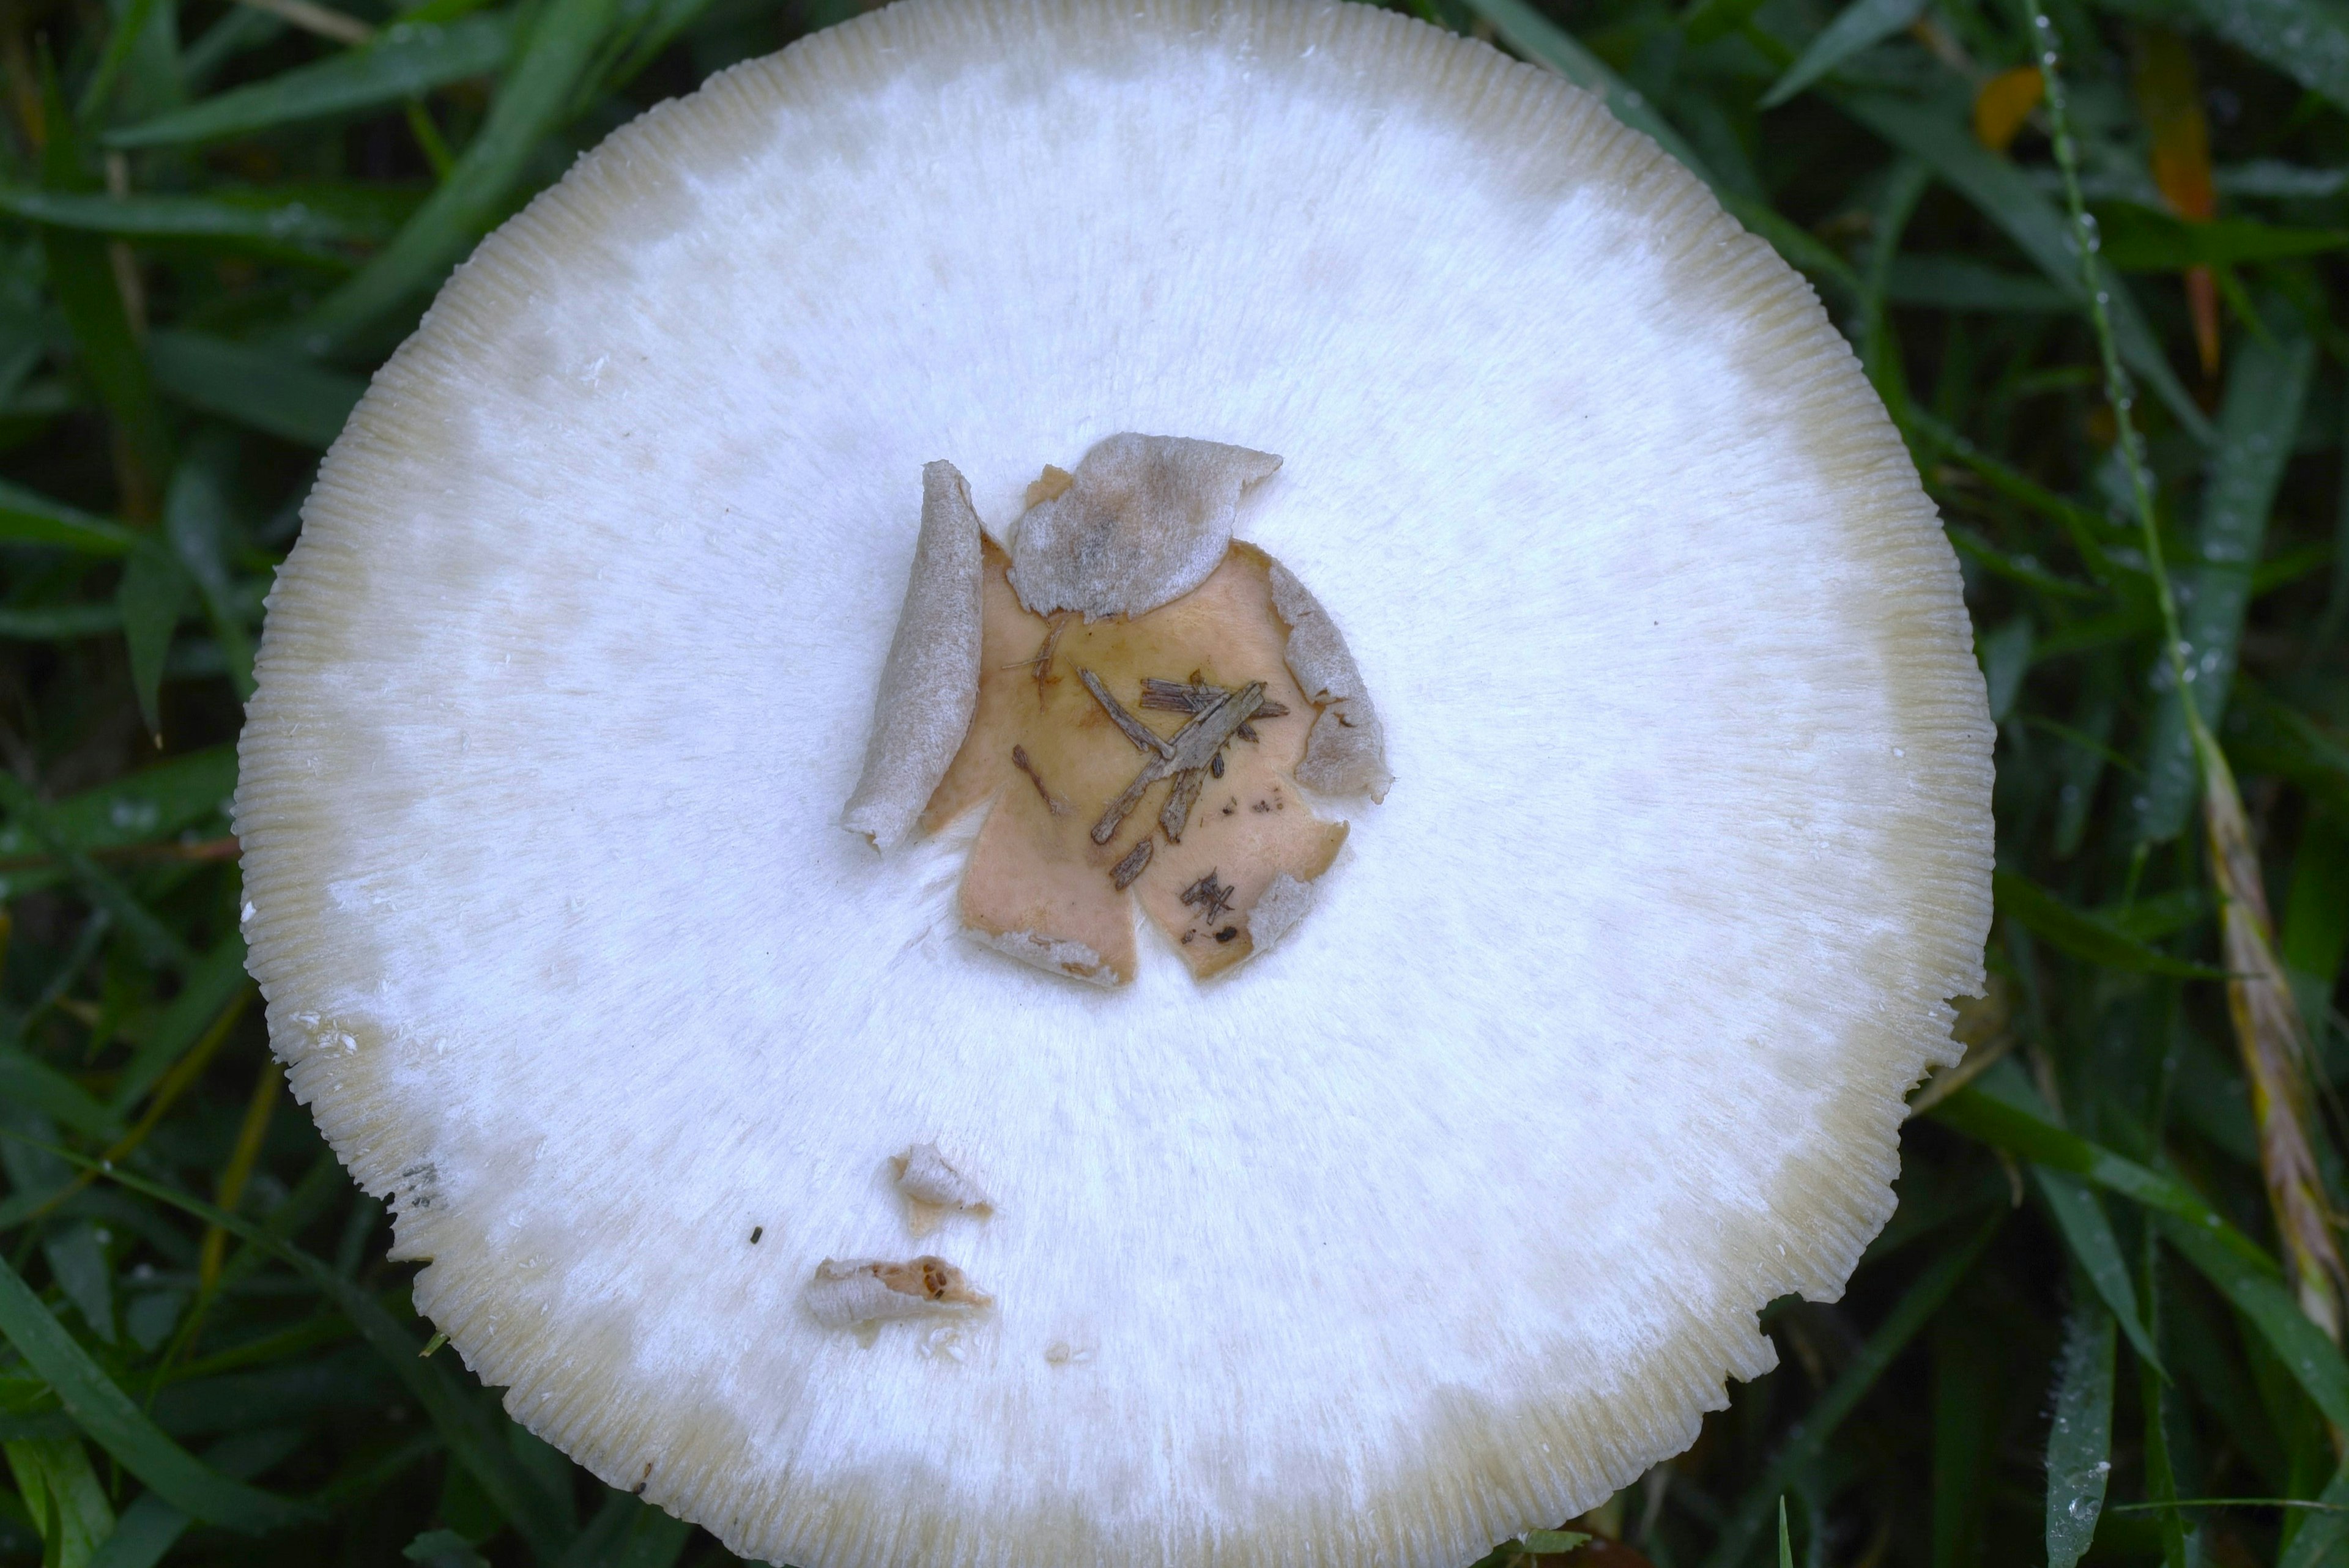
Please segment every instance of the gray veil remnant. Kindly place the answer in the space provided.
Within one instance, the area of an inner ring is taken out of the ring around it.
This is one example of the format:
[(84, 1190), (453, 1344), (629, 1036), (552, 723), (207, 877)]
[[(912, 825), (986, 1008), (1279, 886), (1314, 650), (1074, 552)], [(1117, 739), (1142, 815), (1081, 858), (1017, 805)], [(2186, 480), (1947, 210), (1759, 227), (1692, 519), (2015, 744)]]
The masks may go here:
[(1386, 763), (1383, 729), (1353, 655), (1331, 618), (1301, 582), (1277, 561), (1269, 569), (1276, 612), (1290, 628), (1285, 660), (1308, 697), (1324, 706), (1309, 736), (1306, 753), (1296, 771), (1297, 780), (1307, 788), (1332, 795), (1363, 793), (1381, 801), (1394, 777)]
[(1247, 449), (1195, 439), (1123, 433), (1106, 438), (1086, 451), (1061, 495), (1040, 502), (1025, 514), (1013, 544), (1010, 580), (1023, 605), (1040, 614), (1075, 610), (1091, 621), (1116, 614), (1139, 616), (1198, 587), (1223, 560), (1241, 492), (1275, 472), (1282, 459)]
[(925, 465), (922, 521), (904, 603), (883, 673), (862, 773), (841, 821), (885, 851), (905, 841), (960, 746), (977, 704), (980, 657), (981, 528), (962, 475), (947, 461)]

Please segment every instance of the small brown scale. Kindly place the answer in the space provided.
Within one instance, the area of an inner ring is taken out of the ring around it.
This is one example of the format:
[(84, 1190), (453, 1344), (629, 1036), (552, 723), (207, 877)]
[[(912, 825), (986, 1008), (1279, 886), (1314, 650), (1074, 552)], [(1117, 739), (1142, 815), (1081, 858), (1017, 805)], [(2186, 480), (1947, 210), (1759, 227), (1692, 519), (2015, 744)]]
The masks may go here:
[(1072, 613), (1042, 617), (1024, 609), (1008, 579), (1009, 558), (990, 542), (984, 546), (982, 682), (976, 713), (960, 750), (926, 806), (922, 825), (931, 832), (991, 798), (995, 802), (968, 860), (960, 894), (964, 922), (981, 933), (1083, 944), (1119, 984), (1134, 977), (1137, 950), (1129, 897), (1167, 934), (1196, 978), (1236, 965), (1254, 951), (1247, 915), (1278, 876), (1309, 882), (1329, 868), (1347, 833), (1346, 825), (1315, 816), (1291, 778), (1317, 712), (1284, 663), (1288, 630), (1274, 609), (1266, 555), (1237, 542), (1199, 588), (1142, 616), (1087, 622)]

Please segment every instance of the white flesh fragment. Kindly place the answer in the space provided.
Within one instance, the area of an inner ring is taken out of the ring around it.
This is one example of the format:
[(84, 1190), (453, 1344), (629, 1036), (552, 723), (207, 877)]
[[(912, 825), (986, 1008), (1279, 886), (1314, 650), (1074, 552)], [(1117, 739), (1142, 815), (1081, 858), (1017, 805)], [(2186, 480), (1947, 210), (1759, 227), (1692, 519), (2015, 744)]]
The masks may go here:
[(1291, 628), (1284, 658), (1308, 698), (1323, 707), (1309, 736), (1305, 755), (1294, 772), (1299, 784), (1325, 795), (1369, 794), (1373, 800), (1382, 800), (1394, 777), (1386, 764), (1383, 730), (1359, 669), (1336, 624), (1299, 580), (1277, 561), (1271, 564), (1270, 578), (1276, 612)]
[(1032, 966), (1108, 988), (1119, 984), (1119, 976), (1092, 948), (1077, 941), (1049, 938), (1026, 930), (998, 934), (970, 927), (964, 934), (982, 944)]
[(1024, 606), (1037, 614), (1075, 610), (1092, 621), (1113, 615), (1139, 616), (1200, 586), (1221, 562), (1229, 542), (1239, 495), (1279, 468), (1281, 458), (1247, 449), (1195, 439), (1123, 433), (1104, 438), (1087, 451), (1062, 493), (1030, 509), (1020, 521), (1011, 552), (1010, 583)]
[(963, 1315), (991, 1304), (991, 1299), (971, 1288), (959, 1268), (926, 1255), (904, 1264), (865, 1259), (823, 1260), (805, 1291), (805, 1301), (812, 1315), (826, 1328), (844, 1328), (885, 1321)]
[(982, 1213), (992, 1208), (988, 1194), (946, 1159), (934, 1142), (913, 1145), (892, 1161), (896, 1170), (896, 1184), (901, 1192), (917, 1203)]
[(905, 841), (962, 743), (977, 704), (981, 637), (981, 527), (963, 477), (949, 461), (926, 464), (921, 527), (903, 607), (881, 679), (863, 772), (843, 814), (842, 826), (863, 835), (885, 852)]

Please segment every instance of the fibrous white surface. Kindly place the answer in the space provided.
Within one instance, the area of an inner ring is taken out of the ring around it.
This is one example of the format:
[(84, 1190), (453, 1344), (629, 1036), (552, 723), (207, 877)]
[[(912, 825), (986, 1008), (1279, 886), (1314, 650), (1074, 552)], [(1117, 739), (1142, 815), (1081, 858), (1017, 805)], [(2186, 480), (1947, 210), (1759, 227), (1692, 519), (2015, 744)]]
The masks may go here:
[[(1460, 1564), (1525, 1527), (1557, 1523), (1687, 1442), (1730, 1377), (1770, 1364), (1754, 1311), (1786, 1291), (1831, 1297), (1889, 1210), (1902, 1090), (1951, 1050), (1945, 997), (1975, 990), (1989, 909), (1989, 727), (1950, 553), (1894, 431), (1809, 291), (1685, 173), (1560, 82), (1388, 12), (1295, 0), (916, 0), (740, 68), (625, 129), (486, 243), (378, 380), (327, 460), (272, 601), (239, 797), (254, 963), (294, 1085), (363, 1184), (391, 1198), (420, 1303), (520, 1418), (591, 1467), (757, 1556), (816, 1568), (983, 1564)], [(950, 456), (998, 528), (1035, 474), (1119, 430), (1173, 431), (1284, 455), (1248, 508), (1247, 535), (1313, 585), (1377, 695), (1396, 783), (1277, 951), (1206, 985), (1158, 950), (1119, 991), (1066, 985), (956, 934), (957, 841), (918, 841), (885, 859), (840, 830), (917, 528), (908, 476)], [(918, 1325), (827, 1328), (802, 1299), (822, 1262), (914, 1253), (888, 1157), (924, 1141), (968, 1156), (997, 1207), (936, 1238), (995, 1300), (933, 1356)]]

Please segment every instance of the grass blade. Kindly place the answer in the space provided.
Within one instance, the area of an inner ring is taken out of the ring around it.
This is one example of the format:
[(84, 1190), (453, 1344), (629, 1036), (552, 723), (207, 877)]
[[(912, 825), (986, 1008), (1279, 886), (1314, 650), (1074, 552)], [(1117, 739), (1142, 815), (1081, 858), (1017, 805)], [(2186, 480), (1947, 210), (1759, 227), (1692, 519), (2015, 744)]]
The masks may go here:
[(109, 147), (128, 148), (195, 144), (240, 137), (331, 116), (349, 115), (395, 105), (456, 81), (493, 72), (504, 65), (513, 47), (513, 17), (510, 12), (467, 17), (447, 25), (398, 23), (367, 46), (303, 66), (133, 126), (115, 129), (103, 139)]
[(2073, 908), (2018, 872), (2001, 871), (1994, 873), (1993, 887), (1997, 913), (2075, 956), (2104, 967), (2135, 973), (2160, 974), (2182, 977), (2220, 978), (2223, 972), (2175, 957), (2151, 946), (2101, 918)]
[[(460, 1460), (542, 1561), (555, 1562), (566, 1548), (572, 1533), (564, 1522), (568, 1499), (552, 1497), (504, 1442), (467, 1389), (441, 1361), (420, 1356), (421, 1346), (372, 1295), (316, 1258), (267, 1230), (209, 1204), (119, 1169), (108, 1169), (105, 1179), (182, 1211), (280, 1258), (323, 1294), (384, 1359), (427, 1413), (452, 1453)], [(92, 1171), (97, 1163), (68, 1151), (54, 1150), (59, 1157)]]
[(1930, 1534), (1932, 1568), (1967, 1568), (1980, 1559), (1983, 1493), (1998, 1425), (2000, 1388), (1996, 1377), (1986, 1375), (1992, 1353), (1982, 1341), (1981, 1329), (1960, 1309), (1939, 1315), (1930, 1341), (1931, 1416)]
[(367, 387), (363, 380), (299, 359), (283, 349), (190, 332), (163, 330), (150, 335), (149, 352), (157, 385), (178, 401), (303, 446), (322, 449), (332, 443)]
[(109, 1138), (119, 1130), (117, 1119), (73, 1079), (40, 1060), (12, 1047), (0, 1047), (0, 1097), (38, 1111), (56, 1121), (90, 1137)]
[(2344, 1465), (2325, 1486), (2318, 1501), (2330, 1506), (2314, 1513), (2299, 1528), (2277, 1560), (2277, 1568), (2316, 1568), (2339, 1563), (2344, 1547), (2349, 1545), (2349, 1465)]
[(187, 195), (149, 194), (129, 196), (0, 187), (0, 211), (46, 228), (139, 240), (199, 242), (272, 259), (343, 266), (350, 262), (343, 248), (357, 243), (361, 238), (320, 211), (297, 201), (264, 206)]
[(181, 988), (154, 1024), (118, 1078), (109, 1109), (118, 1119), (124, 1116), (179, 1062), (190, 1047), (198, 1042), (217, 1016), (233, 1003), (246, 983), (244, 943), (233, 934), (201, 956), (186, 972)]
[(9, 1440), (5, 1445), (8, 1466), (26, 1505), (26, 1511), (42, 1536), (44, 1568), (85, 1563), (95, 1544), (110, 1533), (116, 1522), (103, 1484), (97, 1479), (79, 1437), (68, 1435), (53, 1438)]
[(1794, 1476), (1816, 1460), (1837, 1428), (1954, 1289), (1995, 1233), (2004, 1216), (1998, 1214), (1962, 1243), (1941, 1254), (1923, 1271), (1794, 1430), (1724, 1523), (1704, 1568), (1738, 1568), (1762, 1534), (1774, 1501), (1781, 1498)]
[(2079, 1176), (2154, 1211), (2184, 1221), (2245, 1269), (2272, 1280), (2282, 1288), (2281, 1270), (2271, 1257), (2182, 1182), (2049, 1123), (2032, 1110), (1992, 1093), (1992, 1084), (1978, 1080), (1940, 1099), (1928, 1114), (1968, 1136), (2018, 1156)]
[[(2055, 285), (2076, 302), (2082, 296), (2078, 256), (2071, 242), (2063, 216), (2017, 167), (1981, 147), (1963, 125), (1925, 105), (1882, 93), (1832, 94), (1833, 102), (1895, 146), (1925, 162), (2009, 236)], [(2108, 285), (2107, 309), (2120, 355), (2128, 366), (2154, 387), (2178, 423), (2205, 443), (2211, 438), (2211, 427), (2175, 372), (2132, 297), (2116, 282)]]
[(549, 0), (498, 94), (487, 120), (450, 174), (392, 242), (316, 310), (303, 325), (305, 348), (319, 353), (430, 290), (499, 215), (533, 147), (553, 129), (616, 9), (616, 0)]
[(2113, 1314), (2096, 1305), (2079, 1303), (2068, 1315), (2048, 1440), (2045, 1542), (2049, 1568), (2075, 1568), (2092, 1542), (2109, 1480), (2116, 1337)]
[(67, 1334), (13, 1269), (0, 1261), (0, 1330), (57, 1394), (81, 1429), (169, 1502), (197, 1519), (253, 1533), (283, 1528), (310, 1516), (304, 1507), (221, 1474), (186, 1452), (150, 1422)]
[(2230, 1011), (2259, 1134), (2259, 1161), (2287, 1265), (2303, 1311), (2338, 1346), (2342, 1336), (2342, 1295), (2349, 1277), (2334, 1239), (2333, 1217), (2319, 1153), (2324, 1136), (2315, 1118), (2310, 1046), (2302, 1032), (2298, 1004), (2273, 946), (2263, 875), (2245, 810), (2228, 764), (2205, 732), (2198, 732), (2207, 784), (2204, 801), (2210, 876), (2220, 896)]
[(2185, 1222), (2174, 1214), (2157, 1213), (2156, 1223), (2162, 1236), (2204, 1275), (2267, 1342), (2283, 1366), (2333, 1426), (2349, 1429), (2349, 1361), (2302, 1310), (2291, 1288), (2275, 1273), (2254, 1266), (2201, 1226)]
[[(106, 406), (120, 437), (119, 465), (123, 511), (136, 521), (152, 517), (162, 476), (170, 468), (169, 440), (105, 241), (95, 234), (56, 226), (43, 226), (41, 239), (48, 284), (75, 345), (80, 366)], [(91, 181), (81, 165), (73, 123), (66, 113), (54, 72), (44, 61), (45, 135), (42, 154), (42, 184), (47, 194), (61, 199), (85, 194)]]
[(2143, 1324), (2127, 1265), (2107, 1216), (2083, 1180), (2069, 1173), (2034, 1163), (2032, 1174), (2073, 1257), (2110, 1313), (2127, 1331), (2132, 1347), (2141, 1360), (2167, 1377), (2152, 1337)]
[[(2218, 446), (2198, 528), (2197, 563), (2178, 575), (2182, 635), (2191, 652), (2187, 671), (2202, 723), (2216, 726), (2223, 716), (2251, 595), (2251, 574), (2264, 551), (2266, 526), (2314, 368), (2314, 345), (2298, 335), (2278, 339), (2245, 341), (2235, 353), (2221, 408)], [(2162, 698), (2146, 749), (2142, 786), (2136, 805), (2139, 837), (2164, 842), (2182, 831), (2200, 781), (2189, 720), (2174, 684)], [(2155, 673), (2158, 682), (2168, 677), (2166, 658)]]
[(0, 800), (35, 839), (63, 862), (93, 904), (107, 911), (156, 964), (181, 967), (193, 957), (185, 944), (111, 875), (62, 839), (48, 810), (24, 782), (5, 769), (0, 769)]
[(197, 445), (179, 465), (165, 500), (164, 531), (181, 565), (195, 583), (225, 661), (230, 682), (240, 702), (250, 697), (254, 689), (252, 635), (235, 602), (230, 563), (234, 527), (225, 489), (236, 457), (234, 442), (210, 438)]
[(2184, 0), (2194, 15), (2220, 36), (2344, 108), (2349, 108), (2349, 18), (2337, 7), (2313, 0)]
[(90, 514), (24, 488), (0, 481), (0, 542), (51, 546), (98, 556), (127, 555), (140, 536), (136, 530)]
[(2198, 266), (2238, 265), (2320, 254), (2349, 246), (2349, 231), (2282, 227), (2247, 218), (2229, 217), (2189, 223), (2167, 213), (2125, 202), (2099, 207), (2100, 253), (2112, 267), (2122, 272), (2180, 272)]
[(1837, 68), (1852, 57), (1903, 31), (1925, 11), (1927, 0), (1854, 0), (1808, 44), (1795, 62), (1763, 96), (1759, 106), (1764, 108), (1776, 108)]
[(2313, 812), (2303, 827), (2293, 869), (2278, 957), (2282, 960), (2311, 1038), (2323, 1039), (2326, 1016), (2349, 944), (2349, 828), (2331, 810)]
[(177, 557), (151, 540), (142, 540), (127, 562), (116, 596), (129, 652), (134, 690), (141, 717), (150, 735), (160, 735), (160, 688), (165, 662), (191, 587)]

